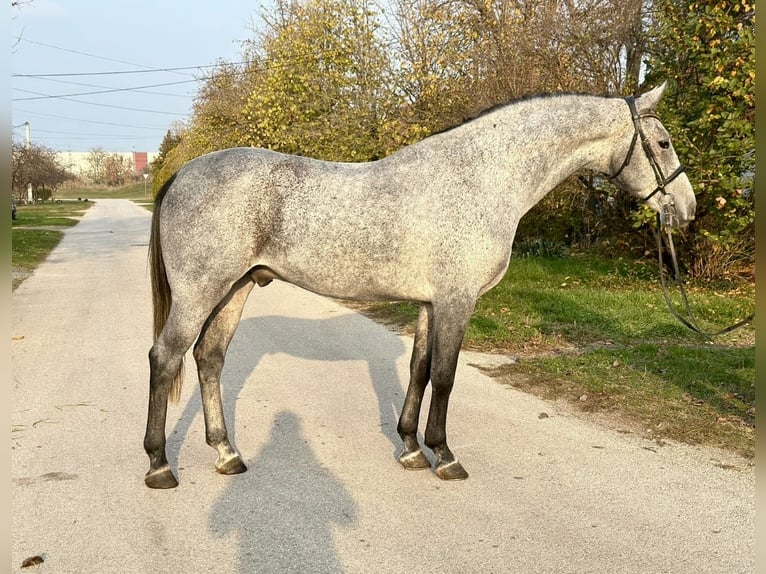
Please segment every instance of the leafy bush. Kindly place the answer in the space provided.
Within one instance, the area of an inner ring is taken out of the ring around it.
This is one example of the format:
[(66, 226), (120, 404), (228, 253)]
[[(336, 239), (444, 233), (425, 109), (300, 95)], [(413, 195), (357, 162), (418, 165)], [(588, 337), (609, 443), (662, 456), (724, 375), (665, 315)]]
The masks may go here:
[(754, 189), (755, 159), (755, 7), (751, 0), (682, 0), (658, 0), (649, 65), (649, 81), (668, 79), (672, 88), (662, 102), (661, 113), (674, 138), (674, 145), (698, 196), (697, 219), (691, 224), (690, 249), (695, 260), (693, 267), (702, 268), (711, 255), (711, 245), (717, 244), (715, 257), (728, 253), (725, 258), (750, 258), (754, 253), (755, 194)]

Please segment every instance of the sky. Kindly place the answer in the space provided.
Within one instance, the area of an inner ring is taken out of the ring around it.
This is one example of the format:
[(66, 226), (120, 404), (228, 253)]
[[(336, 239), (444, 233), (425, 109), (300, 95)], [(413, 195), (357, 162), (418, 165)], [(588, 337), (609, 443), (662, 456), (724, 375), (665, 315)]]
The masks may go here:
[(97, 146), (108, 152), (157, 151), (165, 134), (173, 122), (188, 118), (193, 100), (205, 71), (219, 60), (240, 62), (243, 41), (253, 36), (253, 26), (259, 26), (264, 0), (138, 0), (122, 1), (72, 0), (22, 0), (22, 7), (13, 10), (10, 26), (11, 58), (11, 110), (14, 141), (25, 142), (28, 121), (31, 142), (62, 152), (90, 151)]

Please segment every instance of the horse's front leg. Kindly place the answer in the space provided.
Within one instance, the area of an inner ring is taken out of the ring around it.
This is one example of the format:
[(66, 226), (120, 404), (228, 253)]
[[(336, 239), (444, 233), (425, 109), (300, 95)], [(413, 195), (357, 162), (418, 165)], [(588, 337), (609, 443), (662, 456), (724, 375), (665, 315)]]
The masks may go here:
[(459, 353), (464, 335), (475, 305), (475, 299), (466, 299), (454, 301), (434, 307), (433, 356), (431, 370), (432, 395), (425, 435), (425, 445), (433, 450), (436, 460), (434, 471), (439, 478), (446, 480), (466, 479), (468, 474), (447, 446), (446, 423), (449, 399), (454, 382)]
[(430, 377), (432, 331), (431, 327), (433, 314), (432, 307), (425, 303), (421, 306), (418, 319), (410, 365), (410, 379), (397, 430), (404, 443), (404, 449), (398, 460), (405, 468), (414, 470), (430, 468), (430, 463), (422, 451), (418, 442), (417, 434), (419, 418), (423, 396)]
[(217, 471), (222, 474), (236, 474), (245, 472), (247, 468), (236, 449), (230, 443), (224, 417), (220, 386), (220, 379), (224, 364), (226, 352), (239, 323), (245, 302), (254, 285), (249, 279), (245, 278), (236, 284), (227, 296), (209, 317), (194, 348), (194, 355), (198, 370), (206, 433), (206, 442), (218, 451), (218, 456), (215, 466)]

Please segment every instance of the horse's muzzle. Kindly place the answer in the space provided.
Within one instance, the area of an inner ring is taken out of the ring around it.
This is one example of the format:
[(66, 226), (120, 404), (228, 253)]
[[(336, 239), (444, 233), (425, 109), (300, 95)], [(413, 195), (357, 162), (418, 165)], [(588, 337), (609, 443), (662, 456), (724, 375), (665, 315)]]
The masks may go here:
[(659, 208), (658, 212), (661, 224), (669, 227), (682, 229), (687, 227), (691, 221), (695, 218), (696, 205), (696, 201), (693, 200), (691, 204), (677, 204), (672, 194), (666, 194), (661, 197), (659, 201)]

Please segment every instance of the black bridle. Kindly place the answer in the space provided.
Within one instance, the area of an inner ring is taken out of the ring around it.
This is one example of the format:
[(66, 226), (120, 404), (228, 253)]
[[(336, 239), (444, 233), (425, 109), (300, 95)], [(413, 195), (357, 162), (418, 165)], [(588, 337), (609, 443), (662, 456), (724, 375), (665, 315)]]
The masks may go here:
[(639, 113), (635, 104), (635, 100), (631, 95), (624, 99), (630, 108), (634, 129), (634, 134), (627, 154), (621, 166), (612, 176), (608, 176), (607, 180), (612, 180), (618, 177), (629, 164), (632, 158), (638, 138), (640, 139), (643, 150), (653, 170), (657, 183), (657, 187), (648, 195), (641, 200), (648, 201), (655, 195), (659, 193), (666, 195), (665, 187), (686, 170), (681, 163), (668, 177), (665, 177), (649, 141), (641, 126), (641, 119), (648, 118), (660, 119), (654, 112)]
[[(629, 96), (624, 99), (630, 108), (634, 129), (634, 134), (627, 154), (619, 169), (612, 176), (608, 176), (607, 180), (613, 180), (618, 177), (631, 161), (637, 142), (640, 138), (643, 150), (653, 170), (658, 186), (648, 195), (641, 199), (646, 202), (660, 192), (666, 200), (661, 202), (662, 211), (657, 213), (657, 243), (659, 263), (660, 281), (666, 303), (672, 315), (688, 328), (709, 341), (714, 337), (730, 332), (751, 322), (754, 318), (754, 313), (730, 326), (713, 333), (708, 333), (700, 328), (691, 309), (682, 280), (671, 231), (671, 223), (675, 215), (675, 210), (672, 196), (667, 194), (665, 187), (686, 170), (681, 163), (669, 176), (665, 177), (648, 139), (641, 126), (640, 120), (644, 118), (660, 119), (654, 112), (639, 113), (633, 97)], [(679, 289), (688, 319), (682, 316), (673, 306), (666, 283), (663, 258), (662, 234), (663, 222), (665, 226), (668, 247), (671, 255), (675, 281)]]

